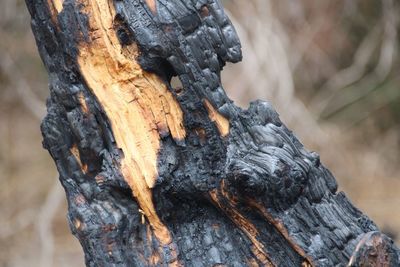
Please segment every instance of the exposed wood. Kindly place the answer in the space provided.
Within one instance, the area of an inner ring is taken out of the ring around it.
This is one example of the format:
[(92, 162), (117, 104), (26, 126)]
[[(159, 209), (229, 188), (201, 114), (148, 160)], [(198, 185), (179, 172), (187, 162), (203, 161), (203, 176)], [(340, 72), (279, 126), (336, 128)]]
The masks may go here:
[[(226, 204), (222, 204), (219, 199), (217, 191), (212, 191), (210, 195), (215, 204), (234, 222), (234, 224), (244, 232), (252, 243), (251, 250), (254, 255), (257, 259), (257, 261), (266, 266), (273, 266), (272, 261), (271, 263), (270, 257), (266, 252), (264, 245), (257, 240), (257, 236), (259, 236), (259, 232), (255, 226), (245, 218), (244, 218), (242, 214), (235, 209), (233, 205)], [(231, 202), (228, 198), (227, 203)]]
[(146, 4), (147, 4), (149, 8), (153, 13), (154, 15), (156, 12), (156, 0), (146, 0)]
[(227, 136), (229, 133), (229, 120), (228, 120), (217, 111), (207, 99), (205, 99), (204, 102), (204, 104), (207, 109), (209, 116), (210, 120), (213, 121), (216, 125), (220, 133), (223, 137)]
[(158, 240), (165, 245), (171, 244), (171, 236), (167, 228), (161, 221), (156, 212), (152, 198), (152, 189), (155, 185), (158, 173), (157, 168), (157, 157), (160, 147), (160, 136), (170, 133), (174, 139), (180, 140), (185, 137), (185, 130), (183, 126), (183, 115), (177, 102), (160, 79), (156, 75), (144, 72), (135, 59), (138, 55), (138, 50), (136, 44), (131, 44), (123, 47), (118, 38), (116, 28), (120, 22), (116, 20), (116, 15), (113, 5), (109, 5), (109, 0), (80, 0), (81, 4), (85, 7), (83, 12), (88, 18), (89, 29), (88, 38), (90, 38), (89, 43), (82, 43), (79, 48), (78, 65), (87, 85), (104, 109), (112, 128), (116, 143), (123, 153), (123, 158), (121, 162), (121, 172), (131, 189), (146, 217), (151, 225)]
[[(218, 0), (64, 0), (26, 0), (32, 19), (32, 26), (41, 56), (49, 74), (51, 95), (48, 104), (48, 113), (42, 125), (45, 146), (55, 160), (69, 204), (68, 216), (72, 232), (82, 244), (87, 266), (361, 266), (370, 263), (397, 266), (399, 262), (399, 251), (390, 239), (381, 233), (372, 221), (353, 206), (342, 192), (337, 192), (336, 180), (321, 163), (317, 153), (307, 151), (280, 120), (278, 115), (268, 102), (255, 101), (246, 111), (236, 107), (226, 95), (221, 84), (220, 72), (226, 62), (241, 61), (240, 43), (234, 29)], [(182, 86), (175, 87), (170, 83), (173, 76), (178, 77)]]

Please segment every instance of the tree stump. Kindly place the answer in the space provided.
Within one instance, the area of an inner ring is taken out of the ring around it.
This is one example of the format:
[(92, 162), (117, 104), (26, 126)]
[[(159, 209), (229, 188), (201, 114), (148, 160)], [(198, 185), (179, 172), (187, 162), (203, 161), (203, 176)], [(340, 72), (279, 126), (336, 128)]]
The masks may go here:
[[(32, 27), (41, 56), (49, 74), (50, 94), (47, 104), (48, 113), (42, 124), (43, 142), (56, 163), (69, 204), (68, 219), (73, 234), (79, 239), (84, 251), (87, 266), (349, 266), (400, 266), (399, 251), (390, 239), (380, 232), (375, 224), (351, 204), (343, 192), (337, 192), (336, 180), (321, 163), (317, 153), (307, 151), (293, 134), (280, 120), (278, 115), (269, 103), (255, 100), (246, 111), (236, 107), (226, 95), (221, 83), (220, 72), (226, 62), (241, 61), (241, 47), (236, 32), (218, 0), (26, 0), (32, 19)], [(171, 79), (179, 79), (181, 86), (171, 86)]]

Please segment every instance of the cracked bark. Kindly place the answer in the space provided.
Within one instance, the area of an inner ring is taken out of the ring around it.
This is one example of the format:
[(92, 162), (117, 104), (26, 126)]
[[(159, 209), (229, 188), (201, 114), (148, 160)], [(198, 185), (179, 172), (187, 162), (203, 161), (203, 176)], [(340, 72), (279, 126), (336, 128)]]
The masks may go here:
[[(26, 0), (32, 19), (32, 27), (41, 56), (49, 74), (50, 96), (47, 105), (48, 113), (42, 124), (44, 143), (56, 163), (69, 205), (68, 218), (71, 229), (83, 247), (87, 266), (385, 266), (399, 266), (399, 251), (390, 239), (380, 232), (374, 223), (351, 204), (343, 192), (337, 192), (336, 180), (321, 163), (317, 153), (307, 151), (280, 119), (269, 103), (255, 100), (246, 111), (236, 107), (224, 92), (219, 75), (226, 62), (237, 62), (241, 60), (240, 42), (219, 0)], [(171, 77), (178, 77), (183, 86), (171, 87)]]

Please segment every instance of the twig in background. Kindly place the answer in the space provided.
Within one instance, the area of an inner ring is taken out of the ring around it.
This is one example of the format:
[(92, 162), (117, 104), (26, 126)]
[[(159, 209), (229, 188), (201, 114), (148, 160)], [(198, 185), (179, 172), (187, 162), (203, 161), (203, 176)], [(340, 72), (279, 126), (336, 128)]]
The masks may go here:
[(36, 95), (33, 91), (31, 87), (22, 75), (17, 75), (21, 72), (17, 68), (16, 63), (10, 55), (5, 53), (2, 53), (0, 62), (0, 66), (4, 73), (8, 76), (13, 88), (15, 88), (22, 102), (28, 109), (38, 120), (42, 120), (45, 113), (45, 105)]
[(45, 267), (49, 267), (53, 266), (54, 250), (55, 252), (52, 224), (57, 212), (59, 209), (64, 199), (63, 190), (57, 178), (53, 186), (49, 191), (46, 200), (42, 206), (36, 222), (36, 231), (40, 239), (41, 249), (40, 262), (40, 266)]
[[(313, 131), (313, 135), (319, 136), (307, 142), (314, 142), (317, 140), (323, 143), (328, 140), (327, 135), (319, 126), (313, 116), (307, 109), (304, 104), (295, 94), (295, 88), (293, 79), (293, 75), (289, 52), (292, 48), (289, 44), (288, 37), (278, 18), (273, 14), (271, 1), (255, 0), (250, 4), (246, 2), (234, 1), (234, 5), (236, 10), (232, 17), (237, 28), (243, 47), (244, 63), (236, 67), (242, 69), (237, 73), (240, 75), (232, 75), (226, 81), (226, 88), (232, 90), (237, 98), (246, 102), (252, 98), (257, 98), (266, 99), (274, 103), (282, 117), (290, 124), (301, 137), (305, 139), (310, 136), (308, 132)], [(249, 17), (248, 14), (255, 15)], [(295, 125), (301, 123), (301, 125)]]
[(25, 229), (30, 226), (33, 222), (35, 217), (34, 215), (35, 211), (31, 209), (27, 209), (19, 212), (15, 217), (16, 217), (12, 222), (9, 220), (9, 216), (3, 216), (0, 220), (0, 226), (1, 224), (0, 233), (0, 240), (5, 240)]
[[(319, 113), (321, 118), (330, 118), (349, 107), (373, 95), (378, 90), (385, 95), (385, 89), (384, 82), (396, 87), (395, 83), (391, 82), (389, 77), (392, 70), (398, 45), (397, 34), (397, 29), (399, 21), (396, 17), (398, 9), (393, 6), (393, 0), (385, 0), (384, 5), (382, 22), (383, 34), (379, 52), (379, 56), (375, 68), (368, 74), (366, 70), (367, 64), (371, 64), (370, 59), (365, 63), (363, 73), (360, 72), (361, 76), (359, 81), (353, 81), (354, 85), (344, 84), (335, 88), (335, 90), (331, 91), (331, 95), (324, 100), (320, 100), (322, 109)], [(398, 98), (389, 97), (385, 97), (380, 101), (374, 101), (378, 103), (374, 106), (368, 105), (367, 109), (351, 122), (350, 125), (356, 125), (366, 119), (376, 111), (384, 107), (389, 103)], [(344, 97), (337, 98), (341, 94), (346, 93)], [(329, 92), (322, 90), (320, 93)], [(377, 42), (380, 39), (376, 38)], [(375, 97), (374, 99), (380, 99)]]
[(310, 104), (310, 108), (317, 114), (321, 114), (338, 91), (346, 87), (360, 79), (365, 75), (366, 70), (374, 51), (379, 42), (380, 38), (381, 25), (379, 24), (374, 27), (361, 43), (355, 53), (354, 56), (353, 64), (347, 68), (343, 69), (339, 71), (332, 77), (319, 89), (317, 94), (311, 99)]

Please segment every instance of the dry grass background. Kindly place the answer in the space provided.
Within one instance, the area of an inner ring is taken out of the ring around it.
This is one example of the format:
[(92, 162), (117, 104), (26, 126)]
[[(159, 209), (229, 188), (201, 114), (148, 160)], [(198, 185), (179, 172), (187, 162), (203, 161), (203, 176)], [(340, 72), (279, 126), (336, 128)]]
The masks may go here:
[[(323, 161), (336, 176), (341, 187), (358, 207), (364, 211), (386, 231), (395, 237), (400, 231), (400, 123), (400, 85), (399, 24), (400, 4), (394, 0), (338, 0), (334, 1), (288, 0), (226, 0), (225, 3), (243, 43), (244, 62), (236, 65), (228, 65), (223, 73), (224, 84), (230, 96), (240, 105), (245, 107), (250, 100), (258, 98), (265, 99), (273, 103), (283, 119), (295, 132), (308, 148), (319, 152)], [(57, 180), (57, 173), (49, 156), (41, 147), (39, 124), (45, 112), (44, 105), (48, 92), (46, 74), (39, 59), (29, 25), (29, 19), (23, 0), (1, 0), (0, 5), (0, 183), (0, 266), (83, 266), (83, 257), (78, 242), (71, 236), (65, 219), (66, 205), (62, 189)]]

